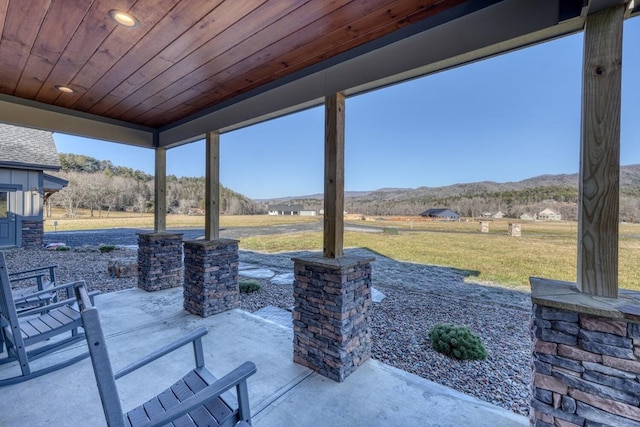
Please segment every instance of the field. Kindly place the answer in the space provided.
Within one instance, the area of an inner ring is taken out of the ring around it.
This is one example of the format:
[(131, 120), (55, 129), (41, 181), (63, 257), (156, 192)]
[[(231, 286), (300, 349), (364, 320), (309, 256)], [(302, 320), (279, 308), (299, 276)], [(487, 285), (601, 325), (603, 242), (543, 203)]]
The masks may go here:
[[(64, 211), (60, 209), (53, 209), (51, 217), (47, 218), (44, 225), (44, 231), (61, 231), (115, 228), (153, 228), (154, 219), (151, 213), (144, 214), (123, 212), (111, 212), (107, 218), (105, 211), (100, 218), (96, 210), (91, 218), (89, 211), (80, 209), (75, 217), (71, 218), (64, 215)], [(220, 221), (221, 227), (256, 227), (306, 222), (317, 222), (319, 218), (292, 216), (270, 216), (266, 215), (228, 216), (222, 215)], [(167, 228), (204, 228), (205, 216), (167, 215)]]
[[(345, 225), (364, 225), (382, 228), (389, 227), (398, 229), (398, 235), (373, 232), (346, 231), (345, 236), (345, 247), (363, 247), (395, 260), (452, 267), (463, 271), (471, 282), (494, 283), (519, 289), (528, 289), (528, 276), (538, 276), (570, 281), (576, 281), (577, 233), (577, 222), (532, 222), (522, 221), (522, 237), (507, 237), (508, 220), (491, 221), (489, 233), (479, 233), (479, 225), (477, 221), (461, 222), (425, 222), (415, 218), (377, 218), (371, 222), (349, 217)], [(241, 239), (240, 248), (268, 252), (282, 252), (298, 250), (322, 250), (322, 234), (318, 232), (258, 235)], [(620, 224), (619, 283), (621, 288), (640, 289), (640, 224)], [(153, 228), (153, 215), (112, 213), (109, 218), (89, 218), (87, 214), (71, 219), (52, 217), (45, 222), (45, 231), (53, 231), (53, 220), (58, 220), (58, 231), (71, 230), (124, 227)], [(221, 227), (258, 227), (320, 221), (319, 217), (282, 217), (261, 215), (257, 216), (221, 216)], [(169, 228), (203, 227), (204, 217), (168, 216), (167, 223)]]

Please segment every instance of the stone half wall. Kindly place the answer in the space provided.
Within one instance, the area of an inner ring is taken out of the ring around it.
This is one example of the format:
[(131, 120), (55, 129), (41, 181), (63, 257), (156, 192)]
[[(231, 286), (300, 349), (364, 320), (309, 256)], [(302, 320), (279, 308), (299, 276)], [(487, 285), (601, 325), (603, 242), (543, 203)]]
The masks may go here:
[(39, 220), (22, 220), (22, 247), (26, 249), (41, 248), (43, 247), (43, 238), (44, 234), (43, 225), (43, 221)]
[(634, 293), (627, 293), (619, 299), (593, 298), (579, 292), (572, 283), (532, 279), (532, 291), (533, 307), (532, 330), (533, 339), (531, 425), (538, 427), (561, 427), (640, 426), (640, 319), (637, 315), (640, 305), (636, 305)]
[(370, 314), (371, 298), (371, 263), (373, 259), (348, 256), (332, 259), (319, 256), (311, 256), (303, 258), (294, 258), (294, 307), (293, 314), (294, 336), (294, 361), (315, 371), (328, 378), (341, 382), (359, 366), (370, 358), (371, 348)]

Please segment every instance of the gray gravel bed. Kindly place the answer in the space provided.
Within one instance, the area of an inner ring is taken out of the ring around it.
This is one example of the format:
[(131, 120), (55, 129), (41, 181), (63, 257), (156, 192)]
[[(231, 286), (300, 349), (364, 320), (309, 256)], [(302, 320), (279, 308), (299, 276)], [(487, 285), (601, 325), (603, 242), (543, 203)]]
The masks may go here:
[[(345, 252), (352, 255), (374, 256), (372, 285), (387, 295), (383, 302), (372, 305), (372, 356), (378, 360), (524, 415), (528, 415), (531, 353), (531, 339), (529, 333), (531, 304), (528, 294), (495, 286), (465, 283), (468, 274), (454, 269), (395, 261), (363, 249), (350, 249)], [(110, 259), (120, 257), (136, 257), (138, 251), (120, 248), (111, 253), (100, 253), (96, 247), (84, 247), (68, 251), (9, 250), (5, 252), (9, 270), (14, 271), (52, 264), (58, 265), (58, 281), (86, 280), (89, 288), (109, 292), (137, 286), (137, 278), (116, 279), (109, 276), (107, 266)], [(467, 326), (482, 338), (489, 355), (486, 361), (456, 361), (431, 350), (427, 333), (437, 323), (454, 323)], [(262, 287), (258, 292), (241, 295), (241, 308), (253, 312), (270, 305), (289, 310), (293, 306), (292, 285), (271, 285), (268, 280), (260, 280)], [(268, 254), (240, 250), (240, 260), (281, 273), (291, 272), (293, 266), (292, 257), (302, 256), (310, 252)], [(84, 242), (90, 242), (85, 234)]]

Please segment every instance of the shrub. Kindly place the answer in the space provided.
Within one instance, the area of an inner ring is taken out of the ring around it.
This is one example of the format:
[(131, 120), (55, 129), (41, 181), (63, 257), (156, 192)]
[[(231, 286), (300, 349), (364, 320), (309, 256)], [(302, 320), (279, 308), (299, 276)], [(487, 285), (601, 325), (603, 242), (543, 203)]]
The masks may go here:
[(485, 360), (487, 356), (487, 352), (482, 343), (480, 338), (472, 332), (468, 327), (451, 324), (437, 324), (429, 333), (432, 348), (437, 351), (450, 357), (460, 360)]
[(115, 245), (100, 244), (98, 247), (99, 251), (103, 253), (110, 252), (116, 249)]
[(69, 251), (72, 249), (68, 246), (59, 246), (54, 250), (59, 251)]
[(247, 293), (251, 293), (257, 291), (261, 288), (260, 282), (254, 279), (249, 279), (247, 280), (243, 280), (239, 282), (239, 288), (240, 292)]

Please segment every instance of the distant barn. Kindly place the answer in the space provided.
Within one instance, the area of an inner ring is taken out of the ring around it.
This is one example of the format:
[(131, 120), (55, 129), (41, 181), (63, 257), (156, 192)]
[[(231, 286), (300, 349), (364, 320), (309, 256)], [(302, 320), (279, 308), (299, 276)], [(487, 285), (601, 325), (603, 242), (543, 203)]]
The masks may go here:
[(420, 216), (425, 218), (429, 218), (441, 220), (454, 221), (459, 221), (460, 217), (459, 213), (456, 212), (449, 209), (443, 208), (435, 209), (431, 208), (433, 209), (428, 209), (421, 213)]

